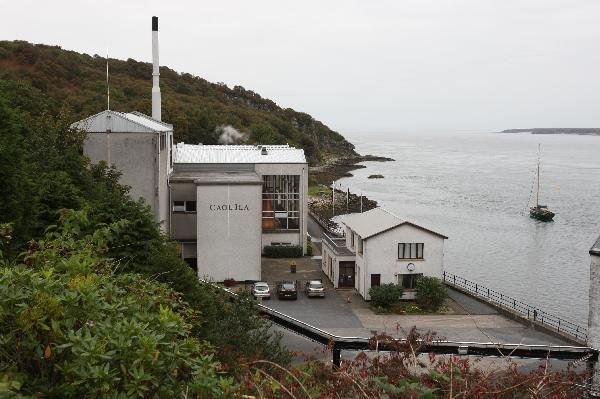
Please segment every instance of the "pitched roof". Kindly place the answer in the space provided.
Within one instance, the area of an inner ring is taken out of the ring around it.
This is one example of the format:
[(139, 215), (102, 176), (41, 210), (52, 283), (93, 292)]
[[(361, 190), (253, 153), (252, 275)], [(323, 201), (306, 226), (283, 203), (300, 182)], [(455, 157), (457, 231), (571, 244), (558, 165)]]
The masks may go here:
[(369, 238), (404, 224), (408, 224), (446, 239), (449, 238), (441, 234), (403, 219), (382, 208), (378, 207), (363, 213), (358, 213), (348, 214), (340, 216), (340, 221), (356, 233), (363, 239)]
[(591, 255), (595, 255), (600, 256), (600, 237), (598, 237), (597, 241), (593, 244), (589, 252)]
[(285, 145), (204, 145), (201, 144), (195, 145), (182, 143), (178, 143), (174, 149), (174, 163), (197, 163), (210, 164), (233, 163), (251, 163), (255, 164), (268, 163), (306, 163), (306, 159), (303, 150)]
[(127, 113), (110, 110), (106, 110), (79, 121), (72, 124), (71, 127), (80, 129), (92, 133), (104, 133), (108, 131), (116, 133), (148, 133), (169, 132), (173, 132), (173, 126), (169, 124), (154, 119), (146, 115), (136, 111)]

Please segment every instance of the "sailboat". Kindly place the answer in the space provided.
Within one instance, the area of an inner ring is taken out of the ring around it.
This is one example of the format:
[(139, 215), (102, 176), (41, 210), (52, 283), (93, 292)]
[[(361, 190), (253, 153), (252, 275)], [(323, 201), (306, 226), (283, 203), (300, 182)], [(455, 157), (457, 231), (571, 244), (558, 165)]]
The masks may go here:
[(537, 168), (536, 187), (535, 206), (530, 206), (530, 218), (536, 219), (540, 221), (547, 222), (552, 221), (555, 214), (548, 209), (546, 205), (539, 205), (540, 173), (540, 149), (541, 145), (538, 145), (538, 157)]

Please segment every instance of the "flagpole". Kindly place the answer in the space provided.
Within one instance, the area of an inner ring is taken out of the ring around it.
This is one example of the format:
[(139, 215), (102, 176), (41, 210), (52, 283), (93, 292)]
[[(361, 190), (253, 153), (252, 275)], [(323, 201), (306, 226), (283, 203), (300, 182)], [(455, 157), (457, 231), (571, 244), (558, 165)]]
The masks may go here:
[(360, 197), (360, 213), (364, 212), (363, 211), (363, 194), (361, 190)]
[(347, 205), (346, 208), (346, 214), (350, 213), (349, 212), (349, 197), (350, 193), (349, 188), (347, 188), (346, 205)]
[(332, 183), (332, 217), (336, 216), (335, 215), (335, 179)]

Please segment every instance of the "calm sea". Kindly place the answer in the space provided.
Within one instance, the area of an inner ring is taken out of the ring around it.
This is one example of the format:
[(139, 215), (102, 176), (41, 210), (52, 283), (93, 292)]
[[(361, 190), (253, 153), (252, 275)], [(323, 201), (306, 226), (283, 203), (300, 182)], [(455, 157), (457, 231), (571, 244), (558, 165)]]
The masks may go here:
[[(359, 153), (393, 157), (395, 162), (366, 162), (367, 168), (353, 171), (354, 176), (340, 180), (342, 187), (363, 193), (400, 216), (447, 235), (444, 261), (446, 270), (583, 325), (587, 324), (589, 271), (590, 259), (588, 251), (600, 233), (600, 137), (589, 136), (471, 133), (428, 134), (351, 134), (346, 137), (355, 144)], [(552, 223), (537, 222), (528, 217), (528, 204), (535, 172), (538, 143), (542, 144), (541, 204), (547, 204), (557, 215)], [(369, 174), (383, 174), (385, 179), (367, 179)]]

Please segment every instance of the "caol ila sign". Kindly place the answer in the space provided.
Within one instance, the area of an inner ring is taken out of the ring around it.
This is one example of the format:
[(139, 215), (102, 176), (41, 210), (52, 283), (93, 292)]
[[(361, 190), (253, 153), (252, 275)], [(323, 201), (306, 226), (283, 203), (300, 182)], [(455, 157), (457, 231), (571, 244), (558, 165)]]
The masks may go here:
[(208, 208), (212, 211), (248, 211), (249, 209), (248, 205), (246, 204), (239, 204), (237, 203), (233, 204), (229, 204), (223, 203), (225, 204), (210, 204)]

